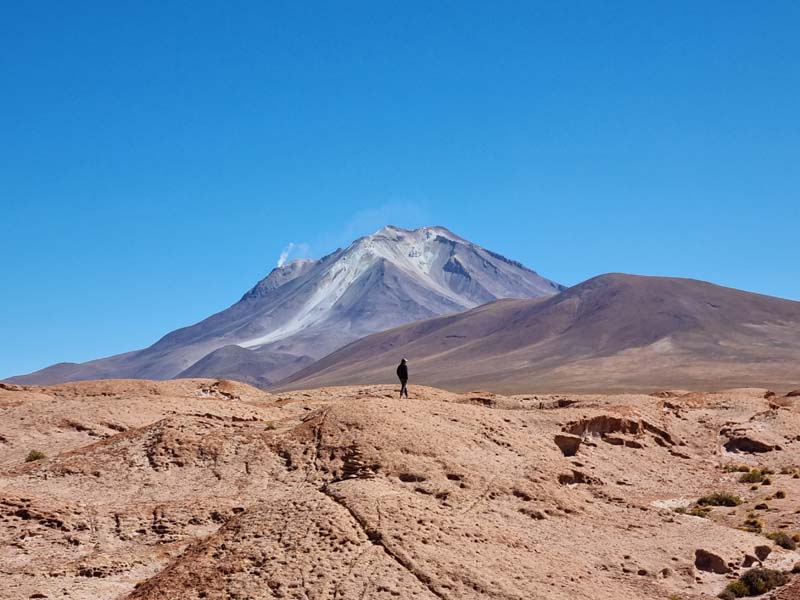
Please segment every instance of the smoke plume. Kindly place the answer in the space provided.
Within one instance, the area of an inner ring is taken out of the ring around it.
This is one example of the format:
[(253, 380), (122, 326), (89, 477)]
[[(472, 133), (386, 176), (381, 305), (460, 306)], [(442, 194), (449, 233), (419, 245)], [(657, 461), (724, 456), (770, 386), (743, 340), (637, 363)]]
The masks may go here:
[(277, 265), (278, 268), (282, 267), (285, 263), (295, 246), (294, 242), (290, 242), (284, 249), (281, 253), (278, 260)]

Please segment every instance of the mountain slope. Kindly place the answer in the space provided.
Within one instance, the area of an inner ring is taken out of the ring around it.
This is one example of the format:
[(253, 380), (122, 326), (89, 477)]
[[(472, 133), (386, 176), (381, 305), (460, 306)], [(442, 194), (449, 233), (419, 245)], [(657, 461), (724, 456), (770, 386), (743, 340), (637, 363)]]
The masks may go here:
[(757, 385), (787, 387), (800, 381), (800, 303), (726, 288), (695, 280), (613, 274), (596, 277), (547, 299), (500, 300), (464, 313), (422, 321), (364, 338), (343, 348), (284, 380), (279, 386), (294, 388), (392, 381), (394, 365), (404, 356), (410, 358), (412, 381), (458, 389), (491, 389), (505, 392), (579, 390), (648, 390), (674, 386), (721, 387)]
[(266, 387), (278, 380), (295, 372), (300, 369), (313, 363), (314, 359), (306, 355), (299, 356), (280, 352), (254, 350), (235, 345), (227, 345), (213, 351), (179, 374), (178, 378), (202, 378), (208, 373), (214, 373), (216, 377), (232, 379), (259, 387)]
[(52, 383), (85, 379), (118, 378), (228, 377), (263, 386), (280, 379), (349, 342), (369, 334), (417, 320), (462, 311), (499, 298), (545, 296), (561, 291), (562, 287), (519, 264), (473, 244), (442, 227), (426, 227), (411, 231), (389, 226), (319, 260), (306, 259), (293, 261), (277, 268), (245, 294), (236, 304), (194, 325), (171, 332), (147, 349), (80, 364), (62, 363), (31, 374), (9, 379), (16, 383)]

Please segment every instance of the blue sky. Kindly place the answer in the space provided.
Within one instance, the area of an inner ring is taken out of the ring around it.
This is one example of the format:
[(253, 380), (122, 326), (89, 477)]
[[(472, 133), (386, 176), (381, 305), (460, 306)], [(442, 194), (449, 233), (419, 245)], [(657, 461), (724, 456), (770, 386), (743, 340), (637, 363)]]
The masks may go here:
[(437, 223), (567, 285), (609, 271), (693, 277), (800, 301), (800, 61), (800, 3), (792, 1), (732, 2), (271, 2), (5, 3), (0, 24), (0, 198), (2, 205), (0, 325), (0, 378), (65, 360), (80, 361), (147, 346), (165, 333), (228, 306), (272, 268), (289, 241), (311, 256), (320, 256), (387, 223), (409, 227)]

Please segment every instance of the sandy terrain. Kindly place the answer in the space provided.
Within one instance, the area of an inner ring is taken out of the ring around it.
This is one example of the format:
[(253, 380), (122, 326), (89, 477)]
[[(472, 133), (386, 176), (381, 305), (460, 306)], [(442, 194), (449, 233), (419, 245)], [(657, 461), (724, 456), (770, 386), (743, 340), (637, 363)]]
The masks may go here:
[[(328, 388), (271, 395), (242, 384), (211, 380), (97, 381), (46, 387), (0, 385), (0, 597), (94, 599), (259, 598), (462, 598), (636, 600), (713, 598), (750, 563), (788, 571), (800, 558), (800, 553), (777, 546), (765, 533), (800, 533), (800, 426), (797, 398), (768, 397), (763, 389), (681, 394), (592, 396), (501, 396), (477, 392), (458, 394), (411, 386), (412, 399), (399, 401), (394, 386)], [(712, 492), (732, 492), (743, 499), (740, 506), (712, 508), (700, 517), (694, 502)], [(769, 483), (742, 483), (725, 465), (770, 468)], [(782, 600), (800, 597), (800, 575), (774, 594)], [(749, 514), (762, 532), (741, 530)], [(25, 462), (30, 450), (42, 451), (47, 458)]]

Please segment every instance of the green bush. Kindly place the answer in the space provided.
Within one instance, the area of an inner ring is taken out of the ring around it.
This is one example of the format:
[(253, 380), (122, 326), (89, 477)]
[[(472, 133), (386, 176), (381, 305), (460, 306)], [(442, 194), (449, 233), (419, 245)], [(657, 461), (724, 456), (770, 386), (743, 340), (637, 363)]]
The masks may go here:
[(740, 505), (743, 502), (739, 496), (725, 492), (717, 492), (698, 499), (697, 504), (701, 506), (722, 506), (731, 507)]
[(718, 596), (724, 600), (731, 600), (749, 595), (749, 587), (739, 579), (728, 584), (723, 592)]
[(794, 539), (784, 532), (775, 532), (767, 535), (768, 538), (775, 542), (775, 544), (785, 549), (790, 550), (794, 550), (797, 548), (797, 544)]
[(25, 460), (27, 462), (31, 462), (44, 459), (47, 457), (44, 453), (37, 450), (31, 450), (27, 456)]
[(759, 595), (785, 584), (789, 578), (784, 572), (771, 569), (761, 568), (754, 568), (746, 572), (740, 577), (740, 581), (746, 584), (749, 589), (751, 596)]
[(785, 584), (788, 580), (788, 576), (783, 572), (771, 569), (757, 568), (753, 568), (744, 573), (739, 580), (731, 582), (718, 597), (728, 600), (743, 597), (760, 595), (775, 588)]

